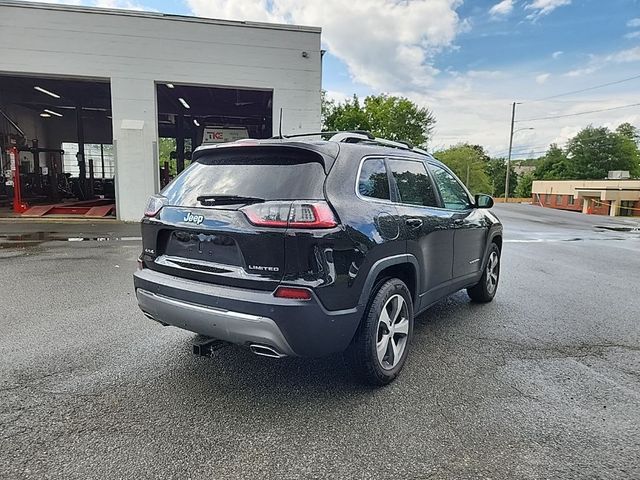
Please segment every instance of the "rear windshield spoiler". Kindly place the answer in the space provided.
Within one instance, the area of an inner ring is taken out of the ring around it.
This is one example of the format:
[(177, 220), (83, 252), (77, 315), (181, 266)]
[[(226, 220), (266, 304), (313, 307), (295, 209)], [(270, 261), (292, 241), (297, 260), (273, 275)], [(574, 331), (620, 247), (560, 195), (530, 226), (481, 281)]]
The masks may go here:
[(201, 159), (213, 156), (227, 156), (230, 154), (236, 154), (238, 155), (263, 153), (271, 155), (280, 151), (289, 156), (296, 153), (301, 154), (309, 161), (316, 161), (322, 164), (326, 174), (328, 173), (333, 165), (337, 156), (339, 149), (338, 144), (316, 145), (302, 142), (272, 143), (262, 143), (252, 144), (245, 141), (199, 147), (192, 153), (192, 161), (197, 162)]

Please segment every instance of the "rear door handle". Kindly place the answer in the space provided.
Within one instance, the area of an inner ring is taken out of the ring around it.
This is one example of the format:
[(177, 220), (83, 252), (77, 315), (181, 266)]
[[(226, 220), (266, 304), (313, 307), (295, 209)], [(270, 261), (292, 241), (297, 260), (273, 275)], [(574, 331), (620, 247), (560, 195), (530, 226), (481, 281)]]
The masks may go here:
[(455, 225), (463, 225), (464, 223), (464, 219), (455, 219), (454, 222)]
[(417, 218), (410, 218), (406, 220), (407, 227), (408, 226), (412, 228), (418, 228), (422, 226), (423, 225), (423, 221), (421, 219)]

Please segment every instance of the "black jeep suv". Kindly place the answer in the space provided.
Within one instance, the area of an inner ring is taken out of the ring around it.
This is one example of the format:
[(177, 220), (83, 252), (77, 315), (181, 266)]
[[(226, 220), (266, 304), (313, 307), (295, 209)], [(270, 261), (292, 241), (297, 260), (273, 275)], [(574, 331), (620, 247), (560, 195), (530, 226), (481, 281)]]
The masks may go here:
[(196, 149), (191, 165), (148, 203), (142, 223), (143, 250), (134, 280), (139, 307), (149, 317), (165, 325), (172, 325), (219, 340), (245, 346), (257, 354), (271, 357), (318, 356), (345, 351), (356, 371), (370, 383), (387, 384), (397, 376), (407, 358), (415, 316), (451, 293), (465, 288), (473, 301), (491, 302), (498, 286), (503, 226), (488, 209), (494, 204), (490, 196), (476, 195), (474, 199), (450, 169), (423, 151), (360, 133), (338, 133), (326, 141), (289, 138), (241, 141)]

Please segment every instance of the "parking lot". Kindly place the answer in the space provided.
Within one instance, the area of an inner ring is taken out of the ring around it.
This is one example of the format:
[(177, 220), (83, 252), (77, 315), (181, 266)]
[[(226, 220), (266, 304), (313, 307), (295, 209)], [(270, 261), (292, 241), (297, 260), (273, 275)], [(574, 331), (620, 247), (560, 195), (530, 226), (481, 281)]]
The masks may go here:
[(138, 226), (107, 223), (96, 226), (19, 223), (0, 223), (0, 232), (15, 234), (0, 239), (0, 423), (0, 478), (373, 478), (640, 478), (640, 234), (628, 230), (639, 222), (627, 219), (591, 216), (524, 205), (498, 205), (493, 209), (505, 225), (502, 277), (495, 302), (484, 305), (472, 304), (463, 291), (438, 304), (418, 319), (407, 365), (396, 383), (378, 390), (357, 385), (339, 356), (322, 359), (268, 359), (231, 346), (216, 352), (213, 358), (195, 358), (190, 353), (191, 333), (161, 326), (145, 318), (137, 308), (131, 278), (140, 249)]

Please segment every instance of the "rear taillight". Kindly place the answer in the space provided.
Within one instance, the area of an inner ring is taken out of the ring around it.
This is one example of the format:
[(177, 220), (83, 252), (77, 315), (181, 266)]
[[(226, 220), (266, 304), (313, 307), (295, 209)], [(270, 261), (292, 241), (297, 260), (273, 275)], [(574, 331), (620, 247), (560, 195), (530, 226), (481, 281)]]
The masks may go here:
[(145, 208), (144, 215), (146, 217), (152, 217), (156, 216), (165, 204), (166, 204), (167, 200), (164, 196), (158, 195), (152, 195), (149, 199)]
[(315, 228), (331, 228), (336, 226), (337, 222), (334, 213), (326, 202), (322, 201), (302, 201), (288, 202), (273, 201), (263, 203), (255, 204), (244, 207), (241, 210), (252, 224), (257, 226), (272, 227)]
[(274, 295), (275, 297), (280, 298), (302, 300), (311, 300), (311, 293), (308, 289), (304, 288), (296, 287), (286, 287), (280, 286), (275, 290)]

